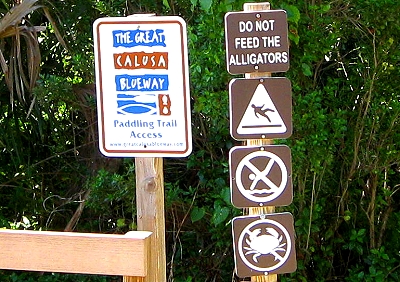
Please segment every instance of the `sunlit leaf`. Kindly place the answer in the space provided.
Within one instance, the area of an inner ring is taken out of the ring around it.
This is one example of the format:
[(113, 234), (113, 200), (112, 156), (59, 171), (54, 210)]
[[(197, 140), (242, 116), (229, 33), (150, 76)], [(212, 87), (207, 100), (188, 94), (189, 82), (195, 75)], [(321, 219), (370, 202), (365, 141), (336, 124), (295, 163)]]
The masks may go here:
[(229, 216), (230, 210), (228, 207), (225, 207), (221, 206), (219, 202), (216, 202), (214, 205), (214, 212), (212, 217), (212, 221), (215, 226), (216, 226), (224, 222), (227, 218)]
[(200, 4), (201, 8), (205, 11), (207, 11), (211, 8), (213, 1), (211, 0), (200, 0)]
[(163, 5), (168, 9), (170, 9), (170, 4), (169, 6), (168, 0), (163, 0)]
[(300, 19), (300, 13), (299, 9), (296, 6), (284, 4), (282, 5), (282, 9), (286, 10), (287, 14), (287, 16), (288, 22), (292, 22), (296, 24), (297, 25)]

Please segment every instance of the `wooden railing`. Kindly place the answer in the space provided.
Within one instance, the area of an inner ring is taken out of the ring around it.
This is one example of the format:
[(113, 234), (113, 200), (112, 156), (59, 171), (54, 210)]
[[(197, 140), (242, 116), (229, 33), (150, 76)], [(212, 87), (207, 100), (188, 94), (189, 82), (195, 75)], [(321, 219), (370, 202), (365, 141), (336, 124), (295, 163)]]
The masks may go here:
[(102, 234), (63, 232), (3, 230), (0, 229), (0, 269), (35, 271), (90, 274), (147, 277), (148, 273), (150, 261), (151, 232), (143, 231), (133, 231), (123, 235)]

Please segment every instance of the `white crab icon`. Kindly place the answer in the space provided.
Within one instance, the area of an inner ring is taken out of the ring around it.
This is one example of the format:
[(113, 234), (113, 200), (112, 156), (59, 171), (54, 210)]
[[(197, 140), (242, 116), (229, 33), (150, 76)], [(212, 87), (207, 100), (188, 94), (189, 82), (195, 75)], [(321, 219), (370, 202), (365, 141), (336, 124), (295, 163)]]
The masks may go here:
[(249, 239), (246, 239), (246, 244), (247, 242), (248, 246), (243, 248), (248, 251), (244, 255), (254, 254), (252, 258), (254, 262), (258, 263), (258, 258), (262, 255), (266, 255), (271, 254), (274, 256), (274, 260), (280, 260), (280, 261), (284, 258), (276, 252), (283, 251), (287, 251), (283, 248), (287, 243), (282, 243), (283, 235), (279, 236), (279, 233), (273, 228), (265, 228), (268, 234), (261, 235), (261, 229), (259, 228), (252, 231), (247, 231), (248, 236), (249, 234)]

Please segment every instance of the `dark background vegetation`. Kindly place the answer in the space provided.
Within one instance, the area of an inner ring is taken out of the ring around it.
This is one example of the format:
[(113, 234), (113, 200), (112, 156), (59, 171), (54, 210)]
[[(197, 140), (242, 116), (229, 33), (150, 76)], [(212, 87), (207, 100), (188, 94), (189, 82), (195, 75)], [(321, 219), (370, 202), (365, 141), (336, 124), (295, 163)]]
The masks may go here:
[[(227, 86), (231, 78), (225, 69), (224, 28), (223, 17), (226, 12), (243, 10), (243, 1), (223, 0), (99, 0), (30, 1), (44, 6), (27, 12), (17, 21), (9, 21), (7, 17), (15, 1), (1, 0), (0, 5), (0, 46), (2, 67), (0, 88), (0, 228), (115, 233), (123, 233), (136, 228), (134, 159), (103, 158), (98, 152), (94, 76), (92, 23), (96, 18), (154, 12), (160, 15), (179, 15), (187, 21), (192, 105), (193, 153), (187, 158), (165, 159), (165, 187), (167, 256), (169, 281), (231, 281), (234, 269), (230, 220), (243, 212), (231, 206), (228, 177), (228, 150), (235, 145), (240, 145), (230, 137)], [(295, 219), (298, 270), (293, 274), (279, 275), (279, 281), (400, 281), (400, 206), (400, 153), (399, 148), (400, 78), (400, 3), (396, 0), (270, 0), (273, 9), (284, 9), (288, 12), (290, 47), (290, 70), (284, 75), (291, 80), (293, 92), (293, 137), (275, 142), (287, 144), (291, 148), (293, 163), (294, 201), (291, 206), (276, 209), (291, 212)], [(121, 278), (0, 271), (0, 281), (117, 281)], [(34, 26), (45, 27), (35, 31)]]

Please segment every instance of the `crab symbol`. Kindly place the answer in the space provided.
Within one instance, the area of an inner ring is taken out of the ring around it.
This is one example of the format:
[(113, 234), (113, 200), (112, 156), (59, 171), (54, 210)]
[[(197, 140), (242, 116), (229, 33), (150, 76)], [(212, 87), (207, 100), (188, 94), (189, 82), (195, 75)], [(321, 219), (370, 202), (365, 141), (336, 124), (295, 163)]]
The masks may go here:
[(249, 239), (246, 239), (246, 244), (247, 242), (248, 246), (243, 248), (248, 251), (244, 255), (254, 254), (252, 258), (254, 262), (258, 263), (258, 257), (262, 255), (266, 255), (271, 254), (274, 256), (274, 260), (280, 260), (280, 261), (284, 258), (277, 253), (279, 251), (287, 251), (283, 247), (287, 243), (282, 243), (283, 235), (279, 236), (279, 233), (275, 229), (271, 228), (265, 228), (268, 234), (260, 235), (261, 230), (260, 228), (253, 231), (248, 231)]

